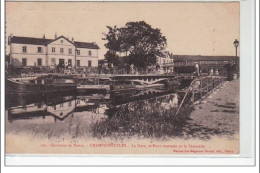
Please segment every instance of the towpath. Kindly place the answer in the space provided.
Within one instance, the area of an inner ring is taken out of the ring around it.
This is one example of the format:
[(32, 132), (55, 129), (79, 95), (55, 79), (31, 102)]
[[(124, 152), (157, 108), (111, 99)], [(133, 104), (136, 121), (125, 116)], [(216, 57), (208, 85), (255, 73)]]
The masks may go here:
[(223, 85), (216, 89), (207, 97), (199, 103), (194, 105), (195, 110), (191, 113), (189, 122), (186, 128), (186, 134), (190, 137), (209, 138), (214, 135), (218, 135), (231, 137), (235, 134), (239, 134), (239, 80), (234, 80), (230, 82), (226, 80)]

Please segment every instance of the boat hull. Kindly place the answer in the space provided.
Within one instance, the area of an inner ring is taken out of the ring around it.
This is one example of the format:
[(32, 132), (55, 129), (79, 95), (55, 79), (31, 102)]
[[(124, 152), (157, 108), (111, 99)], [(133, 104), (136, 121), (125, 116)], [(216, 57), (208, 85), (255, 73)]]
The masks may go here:
[(13, 81), (9, 79), (7, 79), (6, 82), (6, 89), (8, 94), (15, 93), (22, 93), (26, 94), (35, 93), (41, 93), (58, 92), (71, 92), (76, 91), (76, 84), (71, 83), (65, 84), (38, 84), (22, 83)]
[(77, 86), (77, 93), (85, 93), (90, 92), (88, 93), (95, 92), (106, 92), (110, 90), (110, 85), (81, 85)]

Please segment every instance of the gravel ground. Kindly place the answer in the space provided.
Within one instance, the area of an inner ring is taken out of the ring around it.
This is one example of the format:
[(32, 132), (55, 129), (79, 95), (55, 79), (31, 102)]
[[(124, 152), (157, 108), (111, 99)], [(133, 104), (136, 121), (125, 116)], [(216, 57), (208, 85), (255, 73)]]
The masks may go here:
[(215, 135), (223, 137), (232, 138), (235, 134), (239, 134), (239, 80), (234, 80), (230, 82), (228, 81), (224, 82), (221, 86), (216, 89), (207, 97), (198, 104), (195, 105), (195, 110), (191, 114), (189, 122), (185, 128), (184, 135), (188, 136), (186, 138), (195, 137), (203, 139), (208, 139)]

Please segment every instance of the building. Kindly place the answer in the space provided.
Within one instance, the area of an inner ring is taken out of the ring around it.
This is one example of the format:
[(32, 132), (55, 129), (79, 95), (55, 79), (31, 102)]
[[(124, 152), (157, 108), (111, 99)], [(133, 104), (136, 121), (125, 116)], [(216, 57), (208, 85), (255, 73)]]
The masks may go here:
[(173, 62), (173, 57), (172, 59), (173, 54), (168, 51), (165, 51), (163, 52), (164, 56), (157, 56), (157, 63), (161, 66), (167, 66), (167, 64), (171, 64), (172, 66)]
[(175, 72), (183, 73), (185, 72), (189, 73), (193, 71), (194, 71), (196, 61), (201, 67), (202, 72), (209, 72), (211, 69), (216, 70), (216, 69), (220, 70), (224, 70), (224, 68), (225, 62), (232, 63), (232, 64), (235, 63), (237, 67), (236, 67), (238, 71), (239, 69), (239, 57), (233, 56), (210, 56), (192, 55), (173, 55), (174, 64), (174, 68)]
[(63, 101), (59, 103), (55, 103), (50, 105), (47, 105), (46, 110), (49, 113), (60, 120), (63, 120), (64, 119), (71, 114), (72, 114), (76, 106), (76, 102), (75, 99), (71, 99), (69, 100)]
[(10, 64), (14, 67), (39, 66), (55, 68), (58, 64), (62, 64), (66, 66), (79, 67), (98, 67), (98, 54), (99, 46), (93, 42), (91, 43), (74, 41), (73, 37), (71, 40), (63, 36), (57, 37), (56, 33), (54, 39), (46, 39), (44, 35), (43, 38), (21, 37), (10, 35), (8, 39), (8, 43), (10, 46)]

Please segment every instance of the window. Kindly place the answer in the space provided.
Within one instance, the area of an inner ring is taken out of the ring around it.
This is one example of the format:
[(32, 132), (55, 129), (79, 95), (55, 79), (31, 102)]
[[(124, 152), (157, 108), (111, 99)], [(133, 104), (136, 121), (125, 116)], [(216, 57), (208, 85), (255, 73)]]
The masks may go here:
[(23, 45), (22, 50), (25, 54), (27, 52), (27, 48), (28, 47), (24, 46)]
[(64, 49), (62, 48), (60, 48), (60, 53), (64, 53)]
[(89, 56), (92, 56), (92, 52), (90, 50), (88, 53)]
[(27, 66), (27, 59), (26, 58), (22, 58), (22, 64), (23, 66)]
[(80, 55), (80, 50), (76, 50), (77, 55)]
[(38, 58), (37, 62), (38, 66), (42, 66), (42, 59)]
[(91, 67), (91, 61), (88, 61), (88, 67)]
[(72, 48), (69, 48), (69, 54), (72, 54)]
[(56, 64), (56, 59), (55, 58), (51, 58), (51, 66), (55, 66)]
[(52, 52), (55, 52), (55, 47), (52, 47)]
[(38, 53), (42, 53), (43, 52), (42, 47), (38, 47)]
[(77, 60), (77, 67), (80, 67), (80, 60)]

